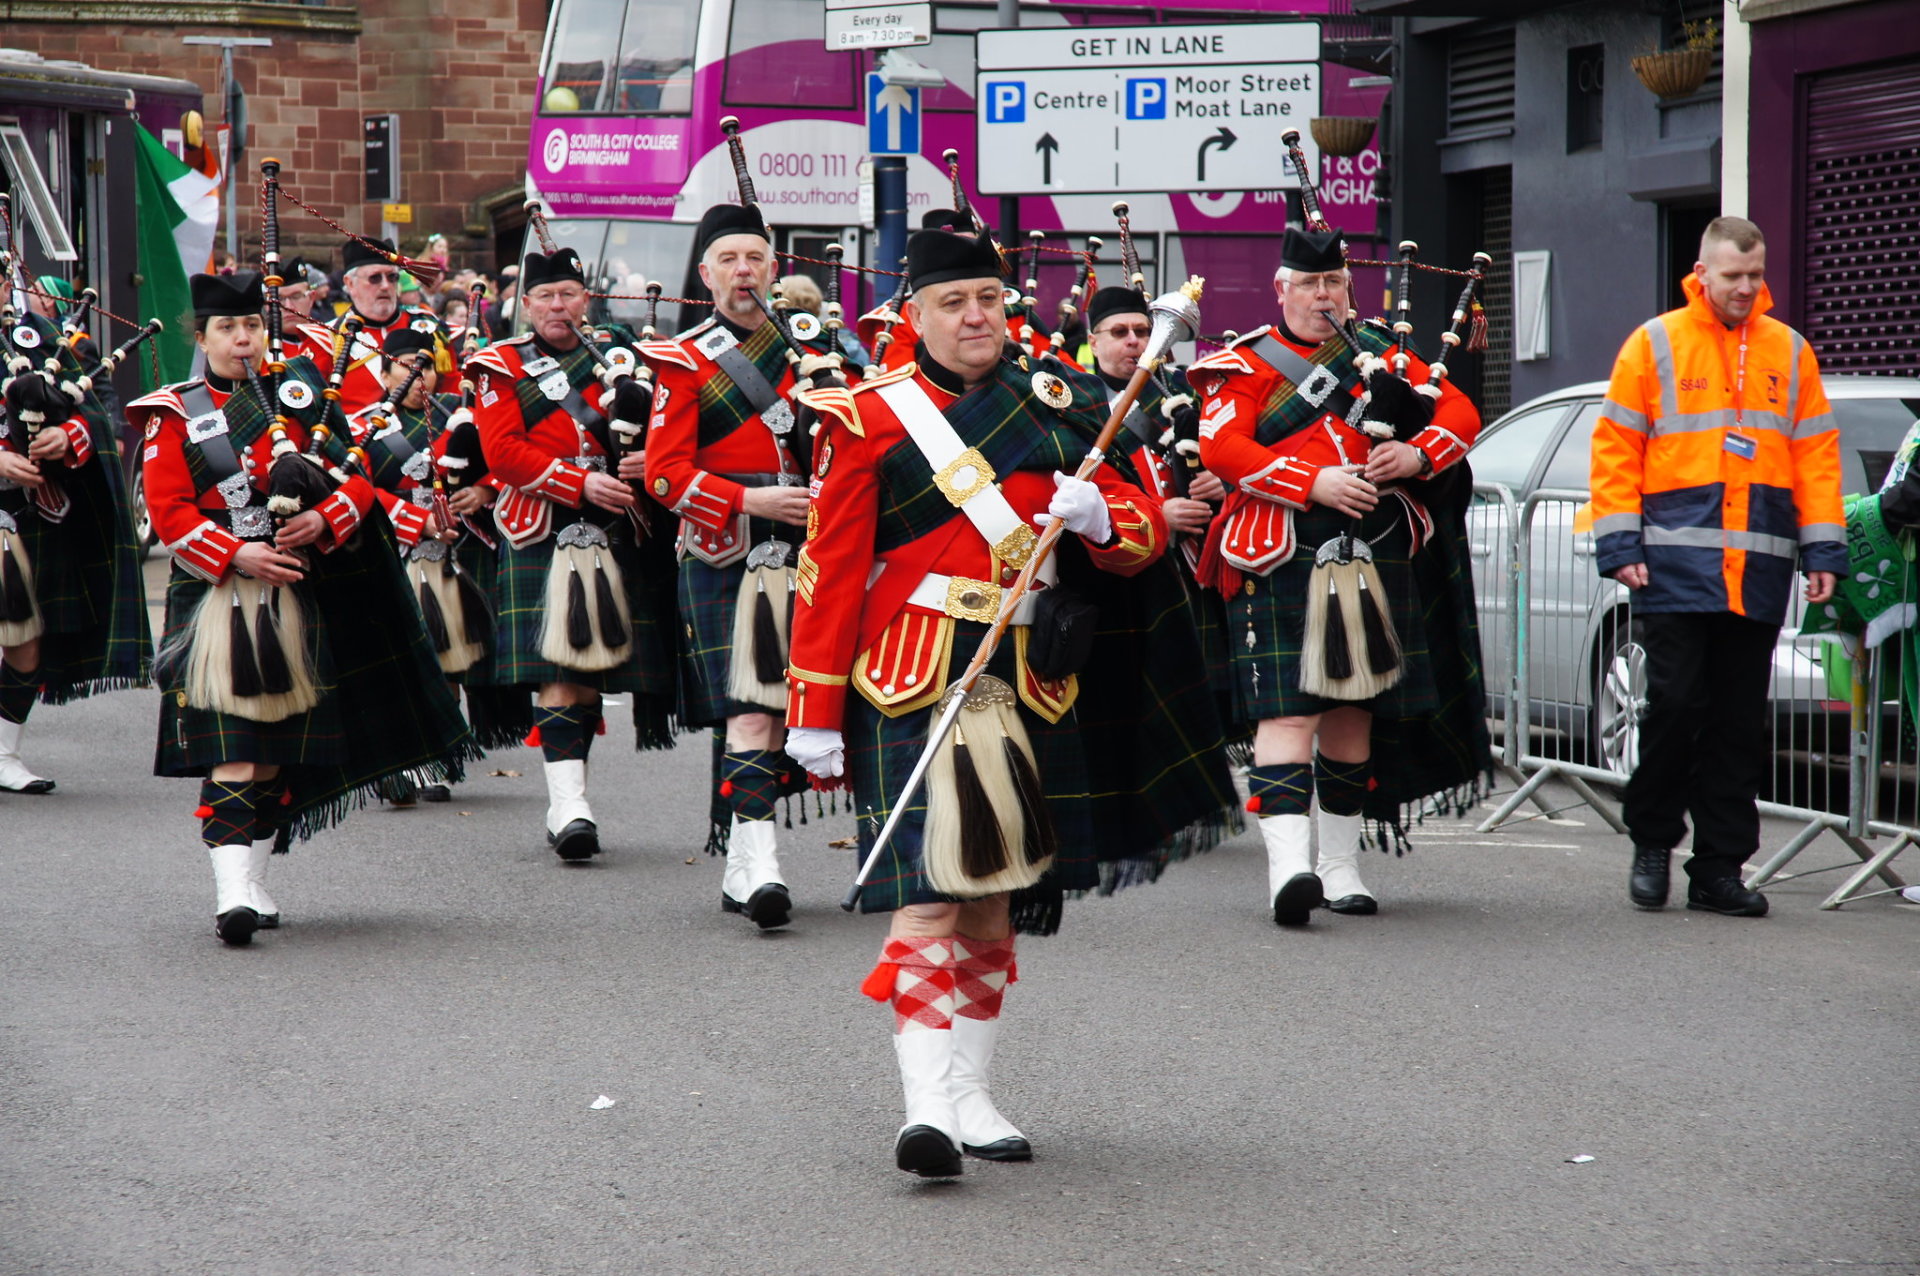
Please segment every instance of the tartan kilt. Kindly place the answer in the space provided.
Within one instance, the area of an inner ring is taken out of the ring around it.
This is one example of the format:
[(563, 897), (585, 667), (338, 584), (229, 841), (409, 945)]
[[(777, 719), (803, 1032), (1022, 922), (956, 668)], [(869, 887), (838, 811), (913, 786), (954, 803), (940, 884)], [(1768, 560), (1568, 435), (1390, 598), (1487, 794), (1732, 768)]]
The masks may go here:
[[(732, 700), (727, 693), (730, 678), (734, 624), (739, 592), (746, 572), (744, 561), (720, 568), (688, 554), (680, 561), (677, 600), (681, 627), (681, 721), (688, 726), (716, 726), (735, 715), (769, 713), (766, 707)], [(750, 519), (749, 541), (755, 546), (773, 537), (797, 546), (805, 529), (758, 518)]]
[[(89, 596), (76, 542), (76, 529), (64, 524), (51, 524), (44, 520), (30, 500), (20, 499), (16, 509), (10, 501), (5, 507), (17, 524), (21, 541), (32, 567), (34, 591), (44, 626), (44, 637), (57, 643), (58, 635), (81, 631), (97, 623), (93, 601)], [(80, 511), (69, 512), (70, 520)]]
[(186, 705), (184, 643), (200, 603), (213, 587), (174, 563), (167, 588), (162, 651), (182, 651), (182, 658), (169, 660), (155, 670), (162, 694), (159, 732), (154, 774), (166, 777), (206, 776), (218, 763), (240, 762), (289, 766), (338, 764), (345, 759), (347, 744), (336, 695), (331, 694), (335, 680), (327, 637), (327, 623), (305, 586), (295, 586), (306, 623), (306, 640), (321, 698), (312, 710), (271, 724)]
[[(1044, 880), (1030, 891), (1091, 891), (1101, 886), (1100, 867), (1095, 855), (1092, 803), (1080, 725), (1072, 710), (1057, 724), (1049, 724), (1021, 703), (1018, 713), (1031, 741), (1036, 766), (1058, 837), (1059, 851)], [(856, 692), (847, 697), (845, 738), (859, 842), (854, 870), (864, 861), (923, 750), (938, 705), (887, 718)], [(859, 897), (861, 912), (886, 912), (912, 904), (956, 902), (927, 886), (921, 869), (920, 852), (925, 828), (927, 794), (924, 787), (915, 796)], [(1011, 628), (989, 664), (988, 673), (1011, 684), (1015, 683), (1015, 632)], [(953, 635), (956, 661), (976, 648), (988, 626), (960, 620)]]
[[(613, 541), (612, 552), (621, 569), (632, 623), (633, 651), (619, 668), (598, 672), (585, 672), (554, 665), (539, 654), (539, 636), (545, 613), (545, 588), (555, 552), (555, 534), (520, 549), (501, 539), (493, 595), (496, 615), (494, 652), (489, 675), (492, 686), (529, 685), (563, 682), (589, 687), (605, 693), (634, 693), (671, 698), (674, 690), (671, 629), (648, 587), (647, 565), (635, 545), (631, 524), (622, 518), (607, 529)], [(565, 525), (557, 507), (554, 534)]]
[(1311, 695), (1299, 689), (1309, 580), (1318, 546), (1342, 533), (1351, 524), (1348, 516), (1317, 505), (1295, 513), (1295, 556), (1266, 576), (1244, 575), (1239, 594), (1226, 601), (1226, 639), (1233, 668), (1239, 720), (1250, 723), (1278, 717), (1310, 716), (1353, 704), (1383, 718), (1408, 718), (1432, 713), (1438, 704), (1421, 598), (1410, 560), (1412, 540), (1404, 506), (1388, 499), (1363, 519), (1358, 533), (1370, 543), (1388, 603), (1390, 617), (1403, 649), (1403, 674), (1394, 687), (1367, 701), (1344, 702)]

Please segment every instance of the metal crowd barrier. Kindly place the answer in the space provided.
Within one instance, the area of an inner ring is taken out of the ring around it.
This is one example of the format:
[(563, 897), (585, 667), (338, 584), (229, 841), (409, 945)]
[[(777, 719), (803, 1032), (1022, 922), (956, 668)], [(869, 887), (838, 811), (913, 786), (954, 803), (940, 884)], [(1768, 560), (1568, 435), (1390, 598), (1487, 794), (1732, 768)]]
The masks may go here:
[[(1549, 781), (1562, 784), (1620, 835), (1628, 832), (1613, 804), (1598, 791), (1623, 785), (1637, 762), (1637, 730), (1646, 695), (1644, 652), (1637, 641), (1630, 591), (1597, 574), (1585, 490), (1539, 489), (1518, 504), (1503, 485), (1477, 484), (1469, 524), (1491, 715), (1497, 737), (1496, 766), (1518, 785), (1477, 828), (1488, 833), (1516, 820), (1560, 814), (1545, 798)], [(1856, 870), (1821, 905), (1829, 910), (1858, 897), (1876, 875), (1894, 892), (1905, 885), (1890, 863), (1920, 836), (1920, 758), (1897, 704), (1882, 697), (1889, 647), (1852, 656), (1833, 635), (1800, 635), (1797, 605), (1778, 643), (1769, 693), (1768, 742), (1772, 768), (1759, 809), (1802, 827), (1750, 877), (1749, 887), (1848, 868)], [(1783, 871), (1803, 850), (1830, 832), (1857, 858), (1791, 875)], [(1539, 812), (1518, 815), (1530, 801)]]

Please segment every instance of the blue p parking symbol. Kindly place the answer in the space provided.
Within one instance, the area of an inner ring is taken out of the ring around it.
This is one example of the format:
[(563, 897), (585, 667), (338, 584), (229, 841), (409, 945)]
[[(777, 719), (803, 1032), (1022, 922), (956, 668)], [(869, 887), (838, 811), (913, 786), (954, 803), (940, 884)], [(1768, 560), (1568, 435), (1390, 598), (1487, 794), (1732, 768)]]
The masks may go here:
[(1025, 86), (1023, 81), (990, 82), (986, 87), (987, 123), (1023, 123), (1025, 119)]
[(1162, 78), (1132, 78), (1127, 80), (1126, 117), (1131, 120), (1164, 120), (1166, 116), (1166, 80)]

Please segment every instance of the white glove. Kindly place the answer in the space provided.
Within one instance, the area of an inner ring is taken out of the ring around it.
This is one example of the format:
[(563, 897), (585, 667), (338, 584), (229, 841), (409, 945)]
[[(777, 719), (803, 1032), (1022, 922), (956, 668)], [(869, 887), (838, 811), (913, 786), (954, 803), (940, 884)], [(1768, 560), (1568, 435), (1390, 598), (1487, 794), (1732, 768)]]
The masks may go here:
[(1054, 477), (1057, 489), (1046, 512), (1035, 517), (1037, 522), (1044, 526), (1053, 519), (1058, 518), (1067, 530), (1102, 545), (1112, 537), (1112, 527), (1109, 512), (1104, 497), (1094, 483), (1056, 471)]
[(811, 774), (825, 780), (845, 775), (844, 741), (840, 730), (823, 728), (791, 727), (786, 733), (785, 752)]

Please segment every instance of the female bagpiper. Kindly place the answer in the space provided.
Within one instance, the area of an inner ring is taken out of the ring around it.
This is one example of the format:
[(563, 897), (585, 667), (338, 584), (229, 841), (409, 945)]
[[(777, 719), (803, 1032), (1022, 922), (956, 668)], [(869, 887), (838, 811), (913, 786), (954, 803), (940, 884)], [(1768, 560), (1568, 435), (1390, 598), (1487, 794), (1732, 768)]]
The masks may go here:
[(217, 935), (229, 945), (248, 945), (256, 929), (279, 925), (279, 910), (263, 889), (268, 854), (338, 821), (389, 777), (411, 768), (452, 781), (474, 750), (406, 587), (389, 522), (374, 507), (373, 489), (325, 418), (345, 428), (313, 365), (303, 358), (259, 369), (268, 345), (261, 276), (244, 273), (192, 278), (197, 342), (206, 356), (206, 378), (167, 387), (135, 402), (129, 411), (145, 431), (144, 478), (154, 526), (173, 559), (157, 678), (163, 691), (155, 774), (203, 777), (198, 815), (215, 874)]

